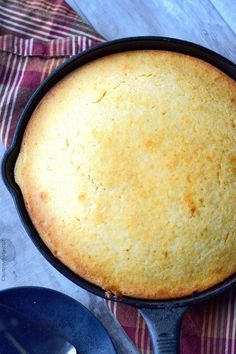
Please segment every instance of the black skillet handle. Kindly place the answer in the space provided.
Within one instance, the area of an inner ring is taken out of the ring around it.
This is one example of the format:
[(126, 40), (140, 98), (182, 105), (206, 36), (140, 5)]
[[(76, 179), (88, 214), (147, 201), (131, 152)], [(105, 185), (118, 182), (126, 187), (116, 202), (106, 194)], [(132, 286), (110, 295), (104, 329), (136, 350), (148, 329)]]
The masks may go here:
[(187, 307), (182, 307), (164, 306), (163, 308), (153, 309), (141, 309), (140, 312), (146, 322), (152, 339), (153, 353), (156, 354), (179, 354), (179, 342), (180, 328), (182, 317)]

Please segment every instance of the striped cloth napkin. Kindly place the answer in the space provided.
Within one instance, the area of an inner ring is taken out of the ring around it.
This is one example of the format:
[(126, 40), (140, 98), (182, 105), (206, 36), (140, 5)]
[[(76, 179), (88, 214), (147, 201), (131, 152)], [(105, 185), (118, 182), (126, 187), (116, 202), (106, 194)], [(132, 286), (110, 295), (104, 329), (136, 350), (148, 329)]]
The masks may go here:
[[(0, 0), (0, 128), (0, 136), (6, 148), (10, 144), (18, 118), (29, 98), (39, 85), (51, 72), (68, 58), (105, 40), (80, 19), (81, 18), (62, 0)], [(236, 289), (209, 302), (194, 306), (188, 310), (183, 319), (181, 331), (181, 354), (236, 354)], [(152, 353), (150, 337), (145, 323), (138, 311), (128, 306), (107, 301), (108, 306), (123, 327), (125, 331), (143, 354)]]

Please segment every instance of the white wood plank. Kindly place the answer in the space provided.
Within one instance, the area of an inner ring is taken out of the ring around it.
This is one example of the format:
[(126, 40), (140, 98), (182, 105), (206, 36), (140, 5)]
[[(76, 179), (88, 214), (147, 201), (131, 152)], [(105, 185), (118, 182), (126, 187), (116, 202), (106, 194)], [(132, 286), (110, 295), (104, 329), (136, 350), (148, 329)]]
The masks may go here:
[[(189, 0), (148, 0), (86, 0), (76, 0), (80, 10), (99, 33), (108, 39), (141, 35), (157, 35), (178, 38), (188, 40), (205, 46), (212, 49), (234, 61), (236, 60), (236, 35), (223, 19), (210, 0), (201, 0), (197, 1)], [(229, 3), (229, 0), (225, 0), (225, 4)]]
[(211, 2), (216, 9), (225, 21), (231, 28), (234, 32), (235, 34), (236, 32), (236, 2), (235, 0), (231, 1), (217, 0), (211, 0)]

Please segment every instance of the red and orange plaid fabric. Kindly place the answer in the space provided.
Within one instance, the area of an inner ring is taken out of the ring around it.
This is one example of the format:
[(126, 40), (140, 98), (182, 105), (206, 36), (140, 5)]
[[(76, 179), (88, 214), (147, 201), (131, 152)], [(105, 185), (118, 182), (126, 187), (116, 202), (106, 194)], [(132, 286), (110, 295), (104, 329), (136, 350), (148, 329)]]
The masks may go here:
[[(105, 40), (79, 18), (63, 0), (0, 0), (0, 137), (6, 147), (10, 144), (17, 121), (29, 98), (39, 85), (51, 72), (68, 58)], [(232, 290), (231, 292), (209, 302), (192, 307), (186, 313), (183, 320), (181, 332), (181, 354), (236, 354), (236, 291)], [(151, 354), (151, 343), (148, 331), (145, 323), (137, 310), (128, 306), (115, 303), (108, 302), (109, 308), (120, 322), (126, 332), (143, 354)]]

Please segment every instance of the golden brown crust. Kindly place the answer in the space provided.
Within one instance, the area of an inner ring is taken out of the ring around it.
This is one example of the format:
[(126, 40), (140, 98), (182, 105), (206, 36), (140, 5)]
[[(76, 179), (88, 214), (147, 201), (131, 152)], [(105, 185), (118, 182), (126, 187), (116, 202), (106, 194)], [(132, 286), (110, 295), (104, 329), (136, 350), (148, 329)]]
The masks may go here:
[(117, 54), (100, 59), (74, 71), (51, 89), (35, 110), (26, 130), (15, 170), (15, 178), (22, 191), (27, 208), (34, 224), (45, 243), (56, 256), (77, 274), (109, 291), (141, 298), (159, 299), (179, 297), (206, 289), (228, 277), (236, 271), (236, 221), (235, 217), (236, 203), (236, 117), (235, 113), (236, 83), (212, 66), (200, 60), (180, 54), (160, 51), (140, 51)]

